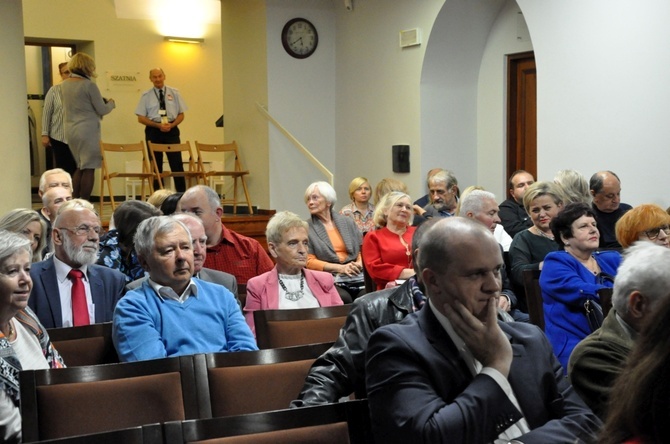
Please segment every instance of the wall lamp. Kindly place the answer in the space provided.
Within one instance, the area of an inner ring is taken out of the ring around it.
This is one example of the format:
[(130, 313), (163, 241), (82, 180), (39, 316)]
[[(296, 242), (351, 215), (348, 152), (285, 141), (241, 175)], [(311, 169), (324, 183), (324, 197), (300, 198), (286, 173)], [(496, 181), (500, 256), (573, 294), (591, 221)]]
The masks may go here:
[(183, 43), (200, 44), (204, 43), (204, 38), (179, 37), (171, 36), (166, 36), (165, 35), (164, 40), (170, 42)]

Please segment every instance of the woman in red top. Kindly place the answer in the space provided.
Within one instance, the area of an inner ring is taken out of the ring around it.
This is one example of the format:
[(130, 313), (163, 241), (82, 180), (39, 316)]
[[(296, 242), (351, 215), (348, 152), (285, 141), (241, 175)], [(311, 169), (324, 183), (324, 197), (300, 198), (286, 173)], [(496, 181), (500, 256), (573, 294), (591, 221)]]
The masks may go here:
[(412, 201), (408, 195), (396, 190), (385, 195), (377, 205), (374, 216), (375, 225), (382, 227), (369, 233), (364, 237), (362, 253), (365, 268), (376, 284), (378, 290), (385, 288), (388, 283), (397, 280), (404, 280), (414, 275), (411, 256), (411, 240), (416, 227), (412, 227), (413, 215)]

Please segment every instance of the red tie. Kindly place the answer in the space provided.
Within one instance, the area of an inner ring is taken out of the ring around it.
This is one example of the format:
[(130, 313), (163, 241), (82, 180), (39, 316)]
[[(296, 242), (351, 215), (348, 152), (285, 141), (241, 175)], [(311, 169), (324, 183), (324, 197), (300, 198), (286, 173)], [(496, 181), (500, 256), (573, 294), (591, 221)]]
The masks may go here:
[(71, 289), (72, 304), (73, 326), (89, 325), (90, 323), (84, 285), (82, 280), (83, 276), (83, 271), (76, 269), (72, 269), (68, 274), (68, 278), (72, 279), (72, 291)]

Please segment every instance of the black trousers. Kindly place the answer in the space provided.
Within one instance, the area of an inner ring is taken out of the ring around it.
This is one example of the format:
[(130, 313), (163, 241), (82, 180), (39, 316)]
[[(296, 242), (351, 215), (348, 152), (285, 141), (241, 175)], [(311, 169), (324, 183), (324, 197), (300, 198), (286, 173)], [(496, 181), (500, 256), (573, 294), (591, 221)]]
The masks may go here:
[(77, 167), (76, 162), (68, 145), (62, 142), (52, 138), (50, 138), (50, 141), (55, 161), (55, 168), (61, 168), (66, 171), (72, 176)]
[[(180, 143), (180, 132), (178, 127), (174, 127), (170, 132), (163, 132), (158, 128), (146, 126), (145, 129), (145, 134), (148, 150), (148, 142), (163, 144), (171, 144)], [(171, 172), (179, 172), (184, 171), (182, 158), (180, 152), (166, 153), (170, 167)], [(184, 192), (186, 189), (185, 179), (182, 177), (174, 177), (175, 188), (177, 192)], [(154, 152), (159, 172), (163, 171), (163, 152)], [(158, 181), (154, 181), (154, 189), (158, 189), (159, 186)]]

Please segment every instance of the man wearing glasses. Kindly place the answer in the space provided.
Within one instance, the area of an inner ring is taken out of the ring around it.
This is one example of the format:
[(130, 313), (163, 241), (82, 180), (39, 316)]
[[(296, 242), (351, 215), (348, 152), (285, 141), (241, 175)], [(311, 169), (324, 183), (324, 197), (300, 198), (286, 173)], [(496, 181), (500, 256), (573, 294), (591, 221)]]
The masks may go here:
[(616, 222), (632, 207), (625, 203), (620, 202), (621, 183), (617, 175), (611, 171), (601, 171), (596, 173), (591, 177), (589, 185), (591, 194), (593, 198), (592, 206), (595, 214), (598, 228), (600, 232), (600, 249), (609, 249), (620, 250), (621, 246), (616, 238), (615, 231)]
[(124, 295), (125, 280), (124, 275), (116, 270), (101, 266), (95, 265), (99, 247), (100, 221), (98, 215), (75, 200), (63, 207), (55, 220), (52, 236), (54, 247), (54, 255), (43, 261), (33, 264), (30, 271), (33, 282), (33, 287), (28, 305), (37, 315), (44, 327), (51, 328), (77, 326), (111, 321), (116, 302)]

